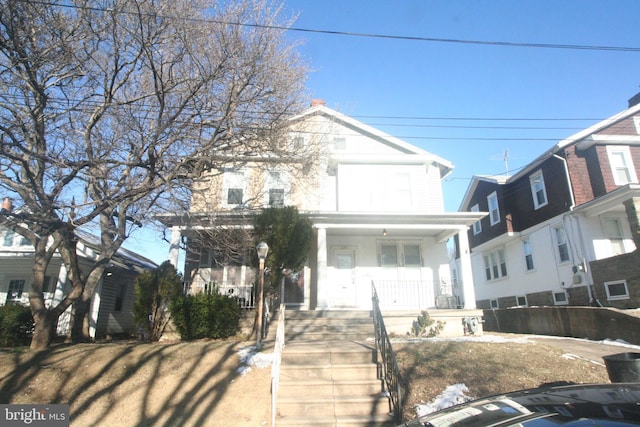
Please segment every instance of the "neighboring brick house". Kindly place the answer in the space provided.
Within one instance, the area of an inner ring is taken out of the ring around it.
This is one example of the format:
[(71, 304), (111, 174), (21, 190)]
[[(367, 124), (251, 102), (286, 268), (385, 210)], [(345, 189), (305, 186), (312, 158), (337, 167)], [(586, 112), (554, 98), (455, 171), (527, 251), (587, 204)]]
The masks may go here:
[[(134, 287), (137, 276), (143, 272), (158, 267), (152, 261), (125, 249), (120, 249), (113, 258), (96, 290), (91, 303), (90, 320), (90, 335), (94, 338), (102, 338), (108, 335), (125, 334), (132, 334), (137, 332), (133, 314), (133, 307), (136, 296)], [(34, 258), (34, 249), (32, 244), (22, 236), (6, 228), (0, 228), (0, 305), (11, 303), (29, 305), (28, 295), (30, 288)], [(68, 290), (67, 271), (59, 255), (55, 253), (46, 271), (44, 287), (45, 303), (48, 305), (55, 301), (60, 301)], [(81, 268), (88, 270), (98, 254), (99, 240), (94, 236), (78, 230), (79, 243), (77, 248)], [(57, 335), (66, 335), (69, 330), (71, 306), (58, 320)]]
[(640, 169), (640, 100), (637, 96), (629, 100), (629, 108), (559, 142), (513, 176), (475, 176), (468, 188), (459, 211), (487, 211), (488, 215), (470, 228), (468, 237), (472, 251), (472, 266), (478, 308), (501, 308), (515, 306), (599, 304), (621, 308), (640, 306), (640, 264), (637, 250), (640, 246), (640, 230), (638, 226), (638, 208), (640, 201), (640, 187), (637, 173)]
[[(448, 264), (447, 239), (460, 233), (465, 244), (467, 228), (485, 214), (477, 213), (445, 212), (441, 182), (452, 170), (452, 163), (327, 107), (320, 101), (290, 120), (289, 143), (301, 154), (312, 140), (321, 147), (316, 163), (300, 170), (284, 168), (282, 162), (263, 163), (256, 161), (204, 175), (194, 188), (190, 212), (162, 216), (161, 221), (172, 229), (173, 249), (177, 248), (180, 241), (186, 241), (188, 247), (184, 271), (192, 292), (200, 292), (215, 286), (226, 293), (241, 295), (256, 281), (252, 258), (256, 256), (254, 249), (221, 260), (220, 242), (213, 230), (250, 229), (254, 217), (266, 206), (293, 206), (313, 223), (314, 239), (307, 266), (292, 286), (298, 286), (298, 293), (285, 289), (285, 304), (303, 309), (371, 308), (371, 283), (376, 285), (383, 308), (416, 310), (454, 305), (475, 308), (469, 253), (462, 258), (462, 275), (467, 277), (466, 288), (453, 289)], [(209, 241), (193, 237), (206, 235), (207, 230), (212, 230)], [(170, 258), (176, 262), (175, 250)]]

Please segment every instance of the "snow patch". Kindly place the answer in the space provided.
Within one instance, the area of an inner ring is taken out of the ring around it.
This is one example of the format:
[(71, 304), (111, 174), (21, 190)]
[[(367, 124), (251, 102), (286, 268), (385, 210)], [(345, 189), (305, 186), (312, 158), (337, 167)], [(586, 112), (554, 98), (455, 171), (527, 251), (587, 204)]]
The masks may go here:
[(238, 355), (240, 359), (240, 366), (237, 370), (238, 373), (243, 376), (252, 370), (253, 367), (260, 369), (263, 369), (271, 366), (273, 359), (273, 353), (269, 353), (267, 354), (257, 351), (257, 347), (253, 346), (239, 348)]
[(416, 410), (418, 417), (421, 417), (446, 408), (475, 399), (467, 395), (469, 391), (465, 384), (460, 383), (458, 384), (450, 385), (432, 401), (428, 403), (416, 405)]

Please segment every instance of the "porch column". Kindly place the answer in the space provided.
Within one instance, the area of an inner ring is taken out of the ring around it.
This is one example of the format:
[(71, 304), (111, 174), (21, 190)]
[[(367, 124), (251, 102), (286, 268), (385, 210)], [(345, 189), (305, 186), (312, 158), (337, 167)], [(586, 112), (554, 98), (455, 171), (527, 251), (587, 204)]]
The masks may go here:
[(327, 273), (327, 255), (326, 232), (326, 228), (320, 226), (317, 230), (317, 309), (329, 309), (329, 287)]
[(460, 256), (460, 269), (462, 284), (462, 288), (464, 299), (464, 309), (476, 309), (476, 301), (472, 270), (471, 257), (467, 230), (466, 228), (459, 231), (458, 236)]
[(177, 270), (178, 268), (180, 239), (181, 235), (179, 227), (174, 225), (172, 226), (171, 239), (169, 251), (169, 261)]

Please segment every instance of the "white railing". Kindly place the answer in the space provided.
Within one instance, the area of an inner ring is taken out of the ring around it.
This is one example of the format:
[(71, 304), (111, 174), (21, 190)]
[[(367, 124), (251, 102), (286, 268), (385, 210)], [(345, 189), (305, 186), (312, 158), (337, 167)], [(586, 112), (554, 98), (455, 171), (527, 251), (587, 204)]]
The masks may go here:
[(224, 283), (219, 284), (214, 282), (207, 283), (183, 282), (183, 289), (185, 294), (194, 294), (200, 292), (212, 292), (215, 288), (219, 294), (226, 295), (230, 297), (234, 297), (238, 299), (238, 303), (242, 308), (251, 309), (255, 308), (256, 298), (253, 284), (244, 285), (240, 285)]
[(275, 427), (275, 422), (277, 407), (277, 398), (279, 387), (279, 379), (282, 353), (285, 343), (285, 305), (281, 303), (279, 310), (278, 324), (275, 343), (271, 374), (271, 423), (272, 427)]

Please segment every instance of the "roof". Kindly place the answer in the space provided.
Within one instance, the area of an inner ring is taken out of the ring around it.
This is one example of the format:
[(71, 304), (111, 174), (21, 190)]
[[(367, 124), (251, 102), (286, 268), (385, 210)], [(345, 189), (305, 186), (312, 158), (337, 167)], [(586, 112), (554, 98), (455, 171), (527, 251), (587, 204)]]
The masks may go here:
[[(127, 249), (120, 247), (114, 256), (114, 261), (119, 261), (127, 267), (136, 267), (144, 269), (154, 269), (158, 267), (156, 263), (149, 259), (141, 255)], [(85, 231), (77, 229), (76, 234), (85, 245), (98, 252), (101, 244), (99, 237)]]
[(323, 104), (317, 104), (290, 119), (293, 122), (302, 121), (309, 117), (317, 115), (322, 115), (330, 120), (368, 136), (398, 150), (400, 152), (408, 155), (423, 156), (424, 159), (428, 159), (437, 165), (442, 179), (451, 173), (454, 167), (451, 162), (434, 154), (406, 142), (396, 137), (390, 135), (376, 128), (372, 127), (344, 114), (330, 108)]
[[(561, 140), (537, 157), (514, 175), (510, 176), (499, 176), (503, 179), (498, 179), (498, 176), (485, 176), (479, 175), (473, 177), (471, 182), (459, 207), (459, 210), (463, 210), (469, 202), (470, 197), (472, 196), (480, 181), (492, 182), (501, 185), (517, 180), (528, 174), (549, 158), (557, 154), (570, 146), (584, 141), (588, 144), (594, 143), (598, 140), (607, 140), (607, 138), (599, 138), (596, 134), (600, 131), (612, 125), (628, 118), (640, 112), (640, 104), (637, 104), (574, 134), (566, 138)], [(637, 139), (640, 143), (640, 138), (628, 137), (624, 139)]]

